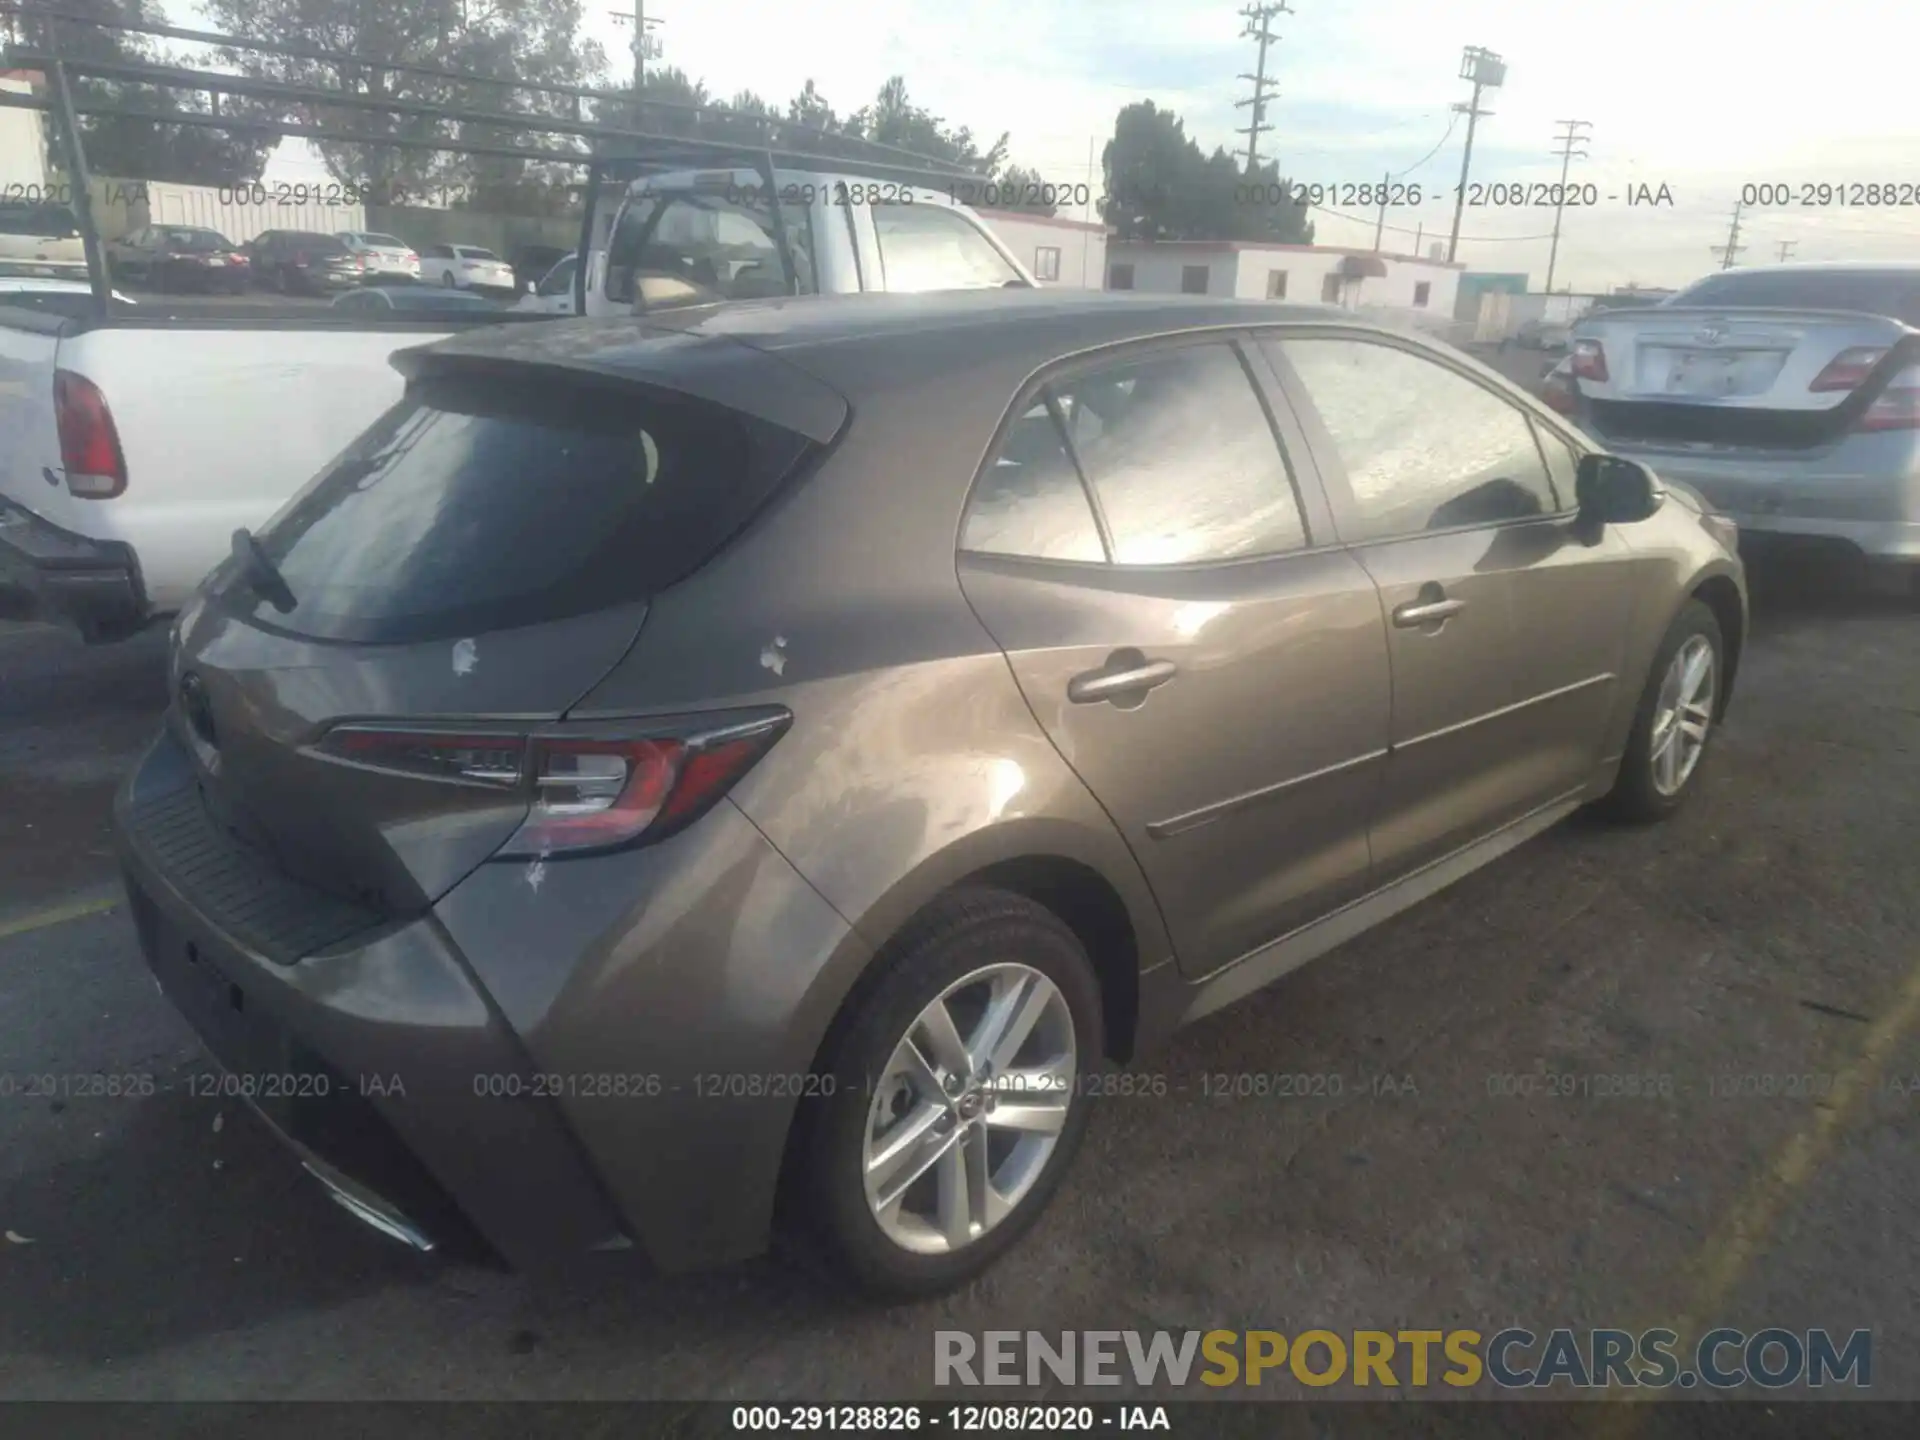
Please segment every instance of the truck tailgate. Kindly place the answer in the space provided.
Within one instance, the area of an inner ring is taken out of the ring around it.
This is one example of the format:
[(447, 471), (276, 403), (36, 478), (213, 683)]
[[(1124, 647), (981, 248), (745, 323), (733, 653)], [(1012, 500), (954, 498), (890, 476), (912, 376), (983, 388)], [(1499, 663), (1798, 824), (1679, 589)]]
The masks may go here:
[[(404, 382), (388, 361), (394, 351), (445, 337), (446, 332), (196, 327), (176, 324), (165, 327), (103, 326), (86, 329), (61, 341), (58, 365), (93, 382), (105, 397), (121, 442), (128, 478), (124, 495), (105, 501), (65, 498), (65, 518), (43, 511), (47, 518), (92, 539), (127, 542), (138, 554), (151, 605), (158, 613), (178, 608), (205, 574), (227, 554), (233, 529), (261, 525), (402, 394)], [(57, 436), (50, 461), (58, 472)]]

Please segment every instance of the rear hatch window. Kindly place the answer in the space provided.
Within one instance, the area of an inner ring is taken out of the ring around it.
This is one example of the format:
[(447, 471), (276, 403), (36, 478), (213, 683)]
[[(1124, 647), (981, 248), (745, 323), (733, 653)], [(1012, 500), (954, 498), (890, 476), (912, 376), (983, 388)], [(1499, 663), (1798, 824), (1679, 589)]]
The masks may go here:
[(1911, 326), (1920, 326), (1920, 272), (1849, 270), (1845, 271), (1790, 271), (1709, 277), (1672, 298), (1669, 305), (1716, 308), (1780, 308), (1852, 311), (1891, 317)]
[(659, 392), (547, 378), (441, 375), (412, 382), (406, 396), (288, 505), (257, 537), (294, 601), (284, 612), (262, 598), (252, 613), (263, 627), (315, 638), (378, 643), (411, 642), (544, 623), (647, 597), (694, 572), (744, 525), (800, 462), (810, 443), (799, 435), (720, 407)]

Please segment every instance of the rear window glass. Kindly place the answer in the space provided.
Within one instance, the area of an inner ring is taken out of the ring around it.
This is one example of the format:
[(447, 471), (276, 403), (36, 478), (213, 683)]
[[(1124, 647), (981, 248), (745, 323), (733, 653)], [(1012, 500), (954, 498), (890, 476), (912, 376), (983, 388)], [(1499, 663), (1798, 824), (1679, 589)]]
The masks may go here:
[(1818, 272), (1729, 273), (1708, 278), (1674, 296), (1668, 303), (1677, 306), (1804, 308), (1856, 311), (1892, 317), (1920, 327), (1920, 272), (1859, 270)]
[(460, 257), (472, 259), (495, 260), (499, 258), (495, 253), (488, 249), (477, 247), (464, 246), (456, 248), (456, 252)]
[(0, 203), (0, 234), (30, 235), (37, 237), (71, 238), (79, 234), (77, 222), (73, 211), (63, 206), (35, 204)]
[(167, 228), (160, 231), (159, 236), (163, 243), (173, 248), (186, 251), (210, 251), (232, 249), (232, 244), (223, 236), (212, 230)]
[(702, 566), (763, 504), (808, 448), (804, 438), (713, 406), (640, 392), (544, 380), (443, 377), (414, 382), (404, 398), (295, 498), (258, 536), (296, 603), (284, 614), (262, 600), (253, 612), (264, 625), (318, 638), (390, 643), (441, 638), (565, 618), (652, 595)]
[(401, 249), (406, 249), (405, 243), (394, 236), (376, 233), (371, 233), (360, 236), (361, 241), (372, 246)]
[(334, 236), (305, 232), (289, 232), (283, 237), (285, 242), (301, 249), (321, 254), (346, 253), (346, 246)]

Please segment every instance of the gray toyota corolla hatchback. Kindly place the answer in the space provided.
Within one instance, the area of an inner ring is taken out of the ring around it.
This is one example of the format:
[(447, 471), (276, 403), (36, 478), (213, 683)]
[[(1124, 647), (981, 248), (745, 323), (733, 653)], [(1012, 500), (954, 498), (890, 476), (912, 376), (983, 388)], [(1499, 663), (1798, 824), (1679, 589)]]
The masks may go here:
[(1063, 1179), (1106, 1068), (1369, 927), (1595, 800), (1628, 817), (1661, 817), (1685, 799), (1727, 701), (1747, 623), (1732, 527), (1456, 353), (1325, 310), (1204, 300), (1012, 292), (757, 303), (467, 335), (403, 355), (407, 396), (213, 573), (175, 631), (166, 726), (117, 801), (116, 825), (147, 960), (220, 1063), (337, 1199), (366, 1221), (422, 1247), (460, 1230), (529, 1268), (617, 1252), (672, 1269), (744, 1258), (786, 1233), (878, 1292), (920, 1294), (977, 1273), (1033, 1223)]

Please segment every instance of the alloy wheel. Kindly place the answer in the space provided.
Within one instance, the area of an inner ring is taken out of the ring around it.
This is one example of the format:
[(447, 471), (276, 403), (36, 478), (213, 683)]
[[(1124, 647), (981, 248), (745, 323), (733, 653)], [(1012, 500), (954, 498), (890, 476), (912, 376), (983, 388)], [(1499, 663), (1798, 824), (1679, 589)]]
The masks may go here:
[(1683, 789), (1702, 757), (1712, 723), (1716, 693), (1715, 658), (1712, 644), (1705, 635), (1694, 634), (1675, 653), (1664, 676), (1654, 710), (1650, 750), (1653, 784), (1661, 795), (1670, 798)]
[(1077, 1048), (1073, 1017), (1062, 991), (1041, 971), (1019, 963), (1001, 963), (966, 974), (925, 1007), (901, 1037), (875, 1086), (866, 1124), (863, 1180), (869, 1209), (883, 1233), (900, 1248), (919, 1254), (949, 1254), (973, 1243), (1012, 1214), (1036, 1183), (1056, 1148), (1076, 1092)]

